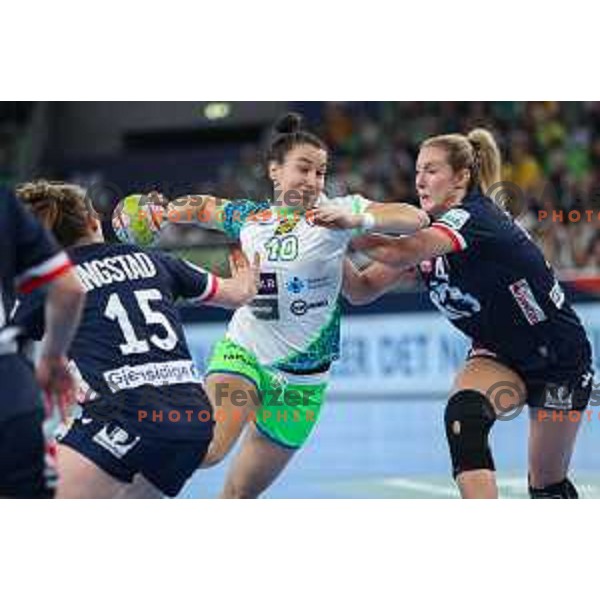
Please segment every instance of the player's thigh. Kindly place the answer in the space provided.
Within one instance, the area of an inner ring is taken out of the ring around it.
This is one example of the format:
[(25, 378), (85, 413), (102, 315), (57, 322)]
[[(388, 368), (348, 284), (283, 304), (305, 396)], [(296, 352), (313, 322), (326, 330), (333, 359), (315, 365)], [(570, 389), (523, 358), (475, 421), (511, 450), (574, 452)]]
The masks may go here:
[(502, 363), (490, 358), (476, 357), (468, 360), (456, 376), (453, 387), (452, 395), (462, 390), (475, 390), (485, 395), (490, 400), (497, 414), (505, 413), (526, 403), (527, 397), (527, 388), (521, 377), (512, 369)]
[[(581, 421), (584, 417), (592, 389), (592, 377), (588, 371), (583, 370), (566, 379), (561, 385), (555, 384), (539, 383), (530, 385), (529, 458), (529, 472), (533, 487), (540, 488), (562, 481), (567, 475)], [(552, 374), (548, 373), (544, 379), (549, 380)]]
[(293, 383), (288, 381), (271, 399), (265, 399), (264, 405), (256, 412), (256, 420), (248, 427), (239, 452), (236, 456), (227, 478), (223, 496), (230, 498), (254, 498), (259, 496), (275, 481), (298, 451), (304, 446), (317, 425), (326, 395), (327, 383)]
[(216, 421), (213, 443), (202, 466), (209, 466), (218, 462), (227, 454), (239, 436), (246, 422), (262, 402), (262, 389), (266, 380), (264, 370), (253, 353), (230, 339), (224, 337), (215, 344), (206, 369), (205, 388), (213, 407)]
[(579, 421), (570, 420), (568, 413), (554, 413), (553, 417), (547, 418), (540, 409), (534, 407), (530, 409), (529, 432), (529, 474), (533, 487), (540, 488), (562, 481), (567, 474), (580, 424)]
[(263, 433), (259, 432), (254, 424), (250, 424), (246, 431), (239, 451), (236, 455), (227, 476), (222, 497), (227, 498), (257, 498), (275, 481), (296, 454), (296, 449), (287, 448), (266, 437)]
[(206, 468), (218, 463), (226, 456), (238, 439), (245, 425), (250, 419), (260, 401), (260, 394), (255, 384), (247, 378), (231, 374), (214, 373), (207, 376), (205, 380), (205, 389), (213, 406), (215, 423), (212, 443), (201, 466)]
[(59, 444), (57, 454), (57, 462), (59, 474), (59, 478), (56, 495), (57, 499), (102, 499), (113, 498), (119, 495), (128, 484), (118, 480), (107, 473), (88, 458), (69, 446)]
[(164, 498), (164, 494), (141, 474), (137, 474), (131, 484), (126, 485), (121, 488), (115, 498), (120, 499), (160, 499)]

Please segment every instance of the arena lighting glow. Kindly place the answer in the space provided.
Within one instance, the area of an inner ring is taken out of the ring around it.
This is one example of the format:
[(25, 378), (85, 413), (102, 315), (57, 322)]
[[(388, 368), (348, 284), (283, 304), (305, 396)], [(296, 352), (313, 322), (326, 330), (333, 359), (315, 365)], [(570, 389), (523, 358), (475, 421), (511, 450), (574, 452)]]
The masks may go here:
[(218, 120), (227, 118), (231, 113), (231, 104), (224, 102), (215, 102), (207, 104), (204, 108), (204, 116), (209, 120)]

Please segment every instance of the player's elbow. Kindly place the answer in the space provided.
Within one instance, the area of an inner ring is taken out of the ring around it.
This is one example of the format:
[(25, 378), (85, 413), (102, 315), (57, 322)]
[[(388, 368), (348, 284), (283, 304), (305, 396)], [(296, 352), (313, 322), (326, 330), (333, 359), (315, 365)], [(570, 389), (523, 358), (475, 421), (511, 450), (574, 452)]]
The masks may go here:
[(353, 306), (362, 306), (368, 304), (372, 301), (372, 297), (369, 293), (362, 289), (360, 291), (356, 290), (346, 291), (344, 294), (345, 299)]
[(364, 275), (359, 282), (355, 282), (353, 285), (349, 285), (344, 288), (344, 296), (351, 306), (362, 306), (370, 303), (377, 298), (378, 295), (376, 290), (374, 290), (367, 280), (366, 281)]

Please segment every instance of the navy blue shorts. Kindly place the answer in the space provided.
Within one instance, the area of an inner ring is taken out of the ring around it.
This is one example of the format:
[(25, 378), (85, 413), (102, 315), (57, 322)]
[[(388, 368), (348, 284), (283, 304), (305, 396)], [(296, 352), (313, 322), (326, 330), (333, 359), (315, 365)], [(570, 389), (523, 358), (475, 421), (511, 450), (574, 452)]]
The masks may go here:
[(52, 498), (55, 493), (49, 485), (46, 475), (45, 443), (42, 426), (43, 420), (43, 410), (34, 411), (18, 415), (0, 423), (0, 497), (9, 498), (29, 499)]
[(478, 358), (487, 358), (509, 368), (519, 375), (525, 384), (527, 389), (526, 405), (537, 408), (572, 411), (584, 411), (588, 405), (594, 389), (593, 382), (594, 373), (590, 364), (583, 364), (571, 371), (559, 371), (555, 366), (549, 365), (544, 368), (538, 366), (534, 369), (521, 365), (517, 365), (509, 359), (499, 354), (480, 347), (474, 347), (469, 351), (467, 360)]
[(81, 413), (75, 420), (66, 433), (58, 438), (59, 443), (68, 446), (87, 458), (111, 476), (122, 482), (131, 483), (136, 475), (140, 474), (168, 497), (177, 496), (189, 478), (199, 467), (205, 456), (212, 438), (212, 425), (208, 426), (193, 440), (168, 439), (144, 434), (121, 421), (96, 419), (83, 408)]

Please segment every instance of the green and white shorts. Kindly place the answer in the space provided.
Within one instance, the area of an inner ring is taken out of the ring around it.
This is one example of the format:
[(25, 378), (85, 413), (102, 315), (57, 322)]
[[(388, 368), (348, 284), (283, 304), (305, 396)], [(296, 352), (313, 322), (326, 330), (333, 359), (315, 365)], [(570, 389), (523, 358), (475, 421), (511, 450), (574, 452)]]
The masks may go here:
[(224, 338), (216, 344), (209, 362), (206, 375), (217, 374), (229, 374), (241, 377), (253, 383), (260, 394), (261, 404), (256, 410), (255, 425), (263, 435), (285, 448), (298, 449), (304, 445), (318, 421), (328, 385), (327, 381), (315, 381), (315, 377), (310, 375), (292, 375), (262, 365), (254, 354), (229, 339)]

